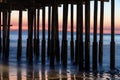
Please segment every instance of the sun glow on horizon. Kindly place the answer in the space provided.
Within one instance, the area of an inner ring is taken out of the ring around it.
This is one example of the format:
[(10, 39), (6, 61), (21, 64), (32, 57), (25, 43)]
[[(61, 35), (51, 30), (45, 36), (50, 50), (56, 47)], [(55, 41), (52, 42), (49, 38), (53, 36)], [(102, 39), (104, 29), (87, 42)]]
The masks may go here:
[[(110, 7), (111, 8), (110, 4), (112, 3), (109, 2), (105, 2), (104, 17), (104, 33), (110, 33), (111, 31), (110, 32), (111, 28), (111, 11)], [(115, 33), (118, 33), (116, 34), (120, 33), (119, 30), (120, 30), (119, 25), (120, 27), (120, 18), (119, 13), (120, 15), (119, 5), (117, 1), (119, 0), (116, 0), (115, 3), (116, 4), (115, 7)], [(18, 30), (18, 22), (19, 12), (17, 11), (12, 11), (11, 18), (11, 25), (13, 25), (11, 28), (11, 30)], [(58, 26), (60, 31), (62, 31), (62, 25), (63, 21), (62, 23), (63, 19), (62, 21), (63, 13), (62, 15), (63, 11), (63, 5), (60, 5), (62, 6), (58, 8), (58, 17), (59, 21), (58, 24), (59, 24)], [(91, 8), (90, 18), (91, 22), (90, 20), (90, 30), (92, 34), (93, 32), (93, 25), (94, 27), (93, 23), (94, 15), (93, 17), (94, 13), (93, 14), (94, 10), (94, 3), (95, 2), (91, 1), (91, 6), (90, 10)], [(28, 29), (27, 16), (27, 11), (24, 11), (23, 14), (23, 18), (22, 27), (23, 25), (22, 29), (24, 30), (27, 30)], [(70, 29), (71, 25), (71, 21), (70, 18), (71, 20), (70, 13), (71, 15), (70, 11), (70, 7), (71, 7), (69, 4), (68, 15), (68, 31), (71, 31), (71, 27)], [(98, 2), (98, 32), (99, 34), (100, 18), (100, 2)], [(74, 31), (76, 31), (76, 5), (74, 5), (74, 23), (73, 21), (74, 25)], [(45, 23), (46, 27), (46, 31), (48, 28), (47, 29), (48, 25), (48, 14), (47, 16), (48, 12), (48, 7), (46, 7), (46, 15), (45, 13), (46, 19), (45, 17), (46, 21), (46, 25)], [(42, 10), (40, 10), (40, 30), (42, 30)], [(83, 16), (83, 21), (84, 21), (83, 25), (85, 28), (85, 20)], [(85, 9), (85, 6), (83, 6), (83, 10)], [(83, 11), (83, 13), (84, 15), (85, 11)], [(84, 29), (83, 31), (85, 31)]]

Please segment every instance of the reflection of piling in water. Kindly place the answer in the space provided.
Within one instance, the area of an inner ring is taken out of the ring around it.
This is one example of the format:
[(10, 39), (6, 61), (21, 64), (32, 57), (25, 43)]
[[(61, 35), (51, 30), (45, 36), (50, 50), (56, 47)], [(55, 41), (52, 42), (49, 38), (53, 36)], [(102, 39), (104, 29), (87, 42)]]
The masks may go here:
[(26, 54), (28, 62), (31, 62), (32, 64), (33, 60), (33, 47), (32, 43), (33, 33), (33, 17), (34, 9), (33, 8), (29, 8), (28, 11), (28, 33), (27, 46), (27, 54), (26, 52), (27, 56)]
[(97, 53), (98, 49), (97, 51), (98, 47), (97, 38), (97, 13), (98, 9), (97, 11), (98, 5), (98, 1), (96, 0), (94, 2), (94, 31), (93, 44), (93, 53), (92, 60), (93, 64), (92, 62), (93, 66), (92, 65), (93, 69), (93, 70), (97, 70), (97, 57), (98, 51)]
[(74, 39), (73, 34), (74, 36), (73, 31), (73, 14), (74, 8), (72, 3), (71, 6), (71, 36), (70, 47), (71, 59), (72, 63), (74, 60)]
[(43, 7), (42, 10), (43, 10), (42, 17), (42, 53), (41, 51), (42, 58), (42, 62), (43, 66), (45, 63), (45, 59), (46, 51), (45, 52), (46, 48), (45, 44), (46, 46), (45, 35), (45, 7)]
[(27, 78), (26, 80), (33, 80), (34, 79), (33, 74), (33, 65), (32, 65), (28, 63), (27, 66), (27, 73), (26, 71), (27, 75), (26, 79)]
[(47, 45), (48, 43), (47, 50), (47, 55), (49, 58), (50, 54), (51, 48), (50, 50), (51, 46), (50, 48), (51, 43), (50, 45), (51, 41), (51, 6), (49, 6), (48, 9), (48, 41)]
[(114, 36), (115, 34), (114, 29), (115, 31), (114, 27), (115, 28), (114, 24), (115, 26), (114, 19), (115, 21), (114, 16), (115, 11), (114, 6), (115, 6), (114, 3), (115, 5), (115, 0), (111, 0), (111, 39), (110, 46), (111, 44), (110, 49), (110, 69), (115, 69), (115, 39)]
[(99, 62), (100, 66), (102, 66), (103, 60), (103, 29), (104, 15), (104, 1), (101, 1), (100, 5), (101, 3), (100, 8), (100, 34), (99, 47)]
[(21, 65), (20, 60), (17, 64), (17, 80), (22, 80), (22, 74)]
[(68, 11), (68, 4), (63, 4), (63, 27), (62, 40), (62, 49), (61, 53), (62, 65), (66, 67), (67, 65), (67, 25)]
[(85, 2), (85, 70), (89, 71), (90, 67), (90, 2), (91, 1), (87, 0)]
[(39, 67), (38, 63), (35, 63), (36, 67), (35, 65), (34, 72), (34, 80), (39, 80)]
[(20, 10), (19, 13), (19, 26), (18, 39), (17, 52), (17, 59), (20, 60), (21, 59), (22, 47), (22, 10)]
[(9, 80), (9, 65), (7, 61), (3, 61), (3, 62), (2, 66), (3, 64), (2, 69), (2, 75), (1, 80)]

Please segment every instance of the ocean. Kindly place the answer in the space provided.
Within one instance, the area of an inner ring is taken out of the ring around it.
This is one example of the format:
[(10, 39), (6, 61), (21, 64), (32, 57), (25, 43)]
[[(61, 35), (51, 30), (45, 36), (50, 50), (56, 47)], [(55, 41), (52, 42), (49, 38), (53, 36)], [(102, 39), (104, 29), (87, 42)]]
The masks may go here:
[[(60, 66), (62, 65), (56, 65), (58, 66), (54, 69), (50, 69), (49, 66), (49, 62), (46, 57), (46, 64), (45, 66), (41, 66), (41, 61), (40, 59), (38, 63), (34, 63), (32, 67), (29, 67), (26, 63), (26, 49), (27, 31), (23, 31), (22, 34), (22, 53), (21, 62), (22, 63), (18, 64), (16, 56), (17, 54), (17, 47), (18, 31), (11, 31), (10, 34), (10, 50), (9, 61), (8, 66), (3, 65), (1, 60), (0, 63), (0, 80), (94, 80), (112, 80), (116, 79), (116, 80), (120, 79), (120, 44), (120, 35), (118, 34), (115, 35), (115, 45), (116, 43), (115, 50), (116, 54), (115, 55), (116, 59), (115, 57), (116, 70), (114, 74), (111, 74), (110, 67), (110, 39), (111, 41), (110, 36), (111, 38), (110, 34), (104, 34), (103, 41), (103, 64), (102, 71), (100, 67), (98, 70), (98, 72), (94, 73), (92, 71), (85, 73), (87, 72), (79, 72), (76, 66), (71, 65), (70, 56), (70, 33), (69, 31), (67, 35), (68, 45), (68, 65), (66, 69), (62, 69)], [(93, 34), (90, 34), (90, 63), (92, 63), (92, 50)], [(61, 44), (62, 36), (62, 32), (59, 32), (59, 38)], [(41, 42), (42, 37), (42, 33), (40, 30), (40, 42)], [(46, 31), (45, 39), (46, 37), (46, 42), (47, 40), (47, 36), (48, 36)], [(74, 41), (76, 37), (76, 33), (74, 33)], [(97, 36), (98, 39), (97, 39), (99, 42), (99, 33)], [(41, 48), (41, 44), (40, 44), (40, 48)], [(85, 34), (84, 37), (85, 39)], [(92, 66), (91, 64), (90, 66)], [(47, 48), (47, 45), (46, 46)]]

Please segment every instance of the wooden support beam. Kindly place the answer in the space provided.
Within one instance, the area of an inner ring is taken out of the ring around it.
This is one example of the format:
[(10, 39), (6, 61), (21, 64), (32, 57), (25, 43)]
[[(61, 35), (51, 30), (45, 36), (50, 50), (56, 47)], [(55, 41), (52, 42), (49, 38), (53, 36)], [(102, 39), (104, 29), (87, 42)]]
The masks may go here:
[(5, 59), (6, 53), (6, 45), (7, 33), (7, 11), (5, 9), (3, 12), (3, 61)]
[(1, 38), (1, 20), (2, 22), (1, 17), (1, 10), (0, 13), (0, 57), (1, 55), (2, 48), (1, 41), (2, 41)]
[(20, 10), (19, 13), (19, 27), (18, 36), (18, 40), (17, 53), (17, 60), (20, 61), (22, 52), (22, 10)]
[(8, 17), (7, 22), (7, 32), (6, 45), (6, 58), (8, 59), (9, 58), (9, 54), (10, 44), (10, 25), (11, 15), (11, 11), (8, 11), (7, 14), (7, 19)]
[(47, 48), (48, 46), (47, 51), (47, 55), (49, 58), (50, 54), (50, 50), (51, 51), (50, 47), (51, 39), (51, 6), (49, 6), (48, 9), (48, 44)]
[(33, 17), (34, 9), (33, 8), (29, 8), (28, 11), (28, 33), (27, 46), (27, 54), (26, 52), (27, 56), (26, 54), (27, 58), (28, 63), (34, 64), (33, 63), (33, 43), (32, 45), (33, 39)]
[(97, 48), (98, 49), (97, 36), (97, 19), (98, 5), (98, 0), (94, 0), (94, 30), (93, 43), (93, 48), (92, 52), (93, 50), (92, 62), (92, 66), (93, 70), (97, 70), (97, 62), (98, 58), (97, 60), (98, 55), (97, 57), (98, 52)]
[(73, 29), (74, 31), (73, 25), (74, 19), (73, 21), (74, 13), (73, 15), (74, 10), (74, 7), (72, 3), (71, 6), (71, 35), (70, 48), (71, 58), (71, 62), (74, 62), (74, 34)]
[(42, 53), (41, 51), (42, 59), (42, 65), (46, 64), (45, 63), (46, 50), (46, 45), (45, 47), (46, 42), (45, 37), (45, 7), (43, 7), (42, 10), (43, 10), (42, 17)]
[(88, 0), (86, 0), (85, 5), (85, 70), (88, 71), (90, 70), (90, 1)]
[(55, 22), (56, 18), (55, 13), (56, 15), (56, 7), (55, 9), (56, 5), (53, 5), (52, 8), (52, 29), (51, 40), (51, 44), (53, 47), (52, 49), (51, 47), (50, 58), (50, 67), (53, 68), (54, 68), (55, 61), (56, 47), (56, 41), (55, 43), (56, 39), (56, 33), (55, 35), (56, 27), (55, 23), (56, 24)]
[(36, 44), (37, 34), (36, 36), (37, 32), (37, 31), (36, 27), (37, 29), (36, 22), (36, 8), (34, 11), (33, 18), (33, 22), (34, 34), (34, 54), (36, 58)]
[(63, 4), (63, 27), (62, 40), (62, 45), (61, 58), (63, 67), (67, 67), (67, 26), (68, 12), (68, 4)]
[(40, 46), (39, 35), (39, 29), (40, 17), (40, 11), (41, 10), (37, 9), (37, 33), (36, 46), (36, 59), (39, 60), (39, 58), (40, 52), (39, 54), (40, 50)]
[(101, 1), (100, 6), (100, 34), (99, 47), (99, 65), (102, 66), (103, 62), (103, 31), (104, 17), (104, 1)]
[(78, 31), (77, 36), (78, 37), (76, 41), (77, 41), (77, 46), (78, 48), (77, 53), (78, 51), (77, 55), (79, 56), (77, 56), (79, 68), (79, 72), (80, 71), (84, 70), (84, 55), (83, 51), (84, 53), (83, 48), (83, 3), (82, 5), (83, 1), (81, 0), (80, 0), (77, 5), (77, 27)]
[(111, 0), (111, 36), (110, 49), (110, 69), (113, 70), (115, 69), (115, 0)]
[(54, 25), (55, 29), (55, 35), (54, 33), (55, 37), (55, 46), (56, 50), (55, 48), (56, 52), (55, 50), (56, 55), (55, 53), (56, 57), (56, 60), (59, 65), (60, 57), (60, 52), (59, 39), (59, 32), (58, 19), (58, 6), (56, 4), (55, 9), (55, 27)]

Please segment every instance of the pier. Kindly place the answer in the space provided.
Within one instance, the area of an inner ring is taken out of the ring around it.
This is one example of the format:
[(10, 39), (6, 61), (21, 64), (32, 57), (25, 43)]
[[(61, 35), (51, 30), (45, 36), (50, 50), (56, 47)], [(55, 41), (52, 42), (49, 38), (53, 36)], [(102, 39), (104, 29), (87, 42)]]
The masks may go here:
[[(104, 26), (104, 3), (109, 3), (110, 1), (108, 0), (0, 0), (0, 57), (1, 56), (3, 61), (8, 61), (10, 48), (10, 33), (12, 25), (11, 22), (12, 18), (11, 15), (12, 11), (17, 11), (19, 12), (18, 17), (19, 15), (18, 32), (17, 52), (16, 55), (17, 61), (21, 61), (22, 51), (22, 35), (23, 25), (22, 27), (23, 21), (23, 11), (26, 11), (28, 20), (27, 25), (28, 23), (28, 28), (27, 30), (28, 34), (26, 46), (26, 57), (28, 64), (33, 65), (34, 59), (41, 62), (41, 65), (44, 66), (46, 65), (46, 60), (49, 60), (49, 64), (51, 68), (55, 68), (56, 66), (55, 65), (56, 63), (64, 68), (67, 68), (68, 60), (68, 55), (69, 55), (71, 63), (71, 65), (73, 65), (77, 66), (79, 71), (90, 71), (90, 67), (91, 63), (90, 64), (90, 59), (92, 59), (92, 70), (98, 71), (98, 66), (102, 66), (103, 62), (103, 38), (104, 32), (103, 34)], [(115, 0), (111, 0), (111, 33), (110, 52), (110, 70), (114, 70), (116, 66), (115, 65)], [(90, 17), (91, 9), (90, 4), (91, 6), (91, 1), (95, 2), (94, 3), (93, 26), (93, 34), (92, 51), (92, 55), (90, 58), (90, 27), (91, 29), (90, 23), (91, 19)], [(58, 16), (59, 18), (58, 7), (62, 7), (63, 11), (62, 15), (62, 32), (61, 30), (62, 36), (62, 40), (59, 39), (59, 21)], [(68, 20), (69, 4), (70, 6), (70, 20), (71, 18), (70, 27), (70, 43), (67, 39)], [(100, 14), (99, 12), (100, 19), (98, 23), (98, 20), (98, 2), (100, 2)], [(97, 31), (98, 29), (98, 24), (100, 24), (100, 25), (99, 41), (97, 37), (98, 33)], [(42, 27), (41, 32), (42, 38), (39, 37), (40, 31), (40, 24), (42, 24)], [(76, 30), (74, 27), (74, 22), (76, 23)], [(71, 51), (68, 51), (68, 45), (70, 44), (70, 48), (69, 50)], [(46, 15), (48, 15), (47, 18), (47, 26), (46, 23)], [(76, 22), (74, 21), (74, 17), (75, 15), (76, 17)], [(76, 15), (74, 13), (74, 12), (75, 8), (76, 9)], [(74, 28), (76, 31), (76, 35), (74, 33)], [(83, 35), (85, 35), (85, 40), (83, 39)], [(83, 17), (85, 18), (85, 22), (83, 21)], [(83, 29), (85, 28), (85, 33), (84, 33)], [(76, 37), (74, 40), (74, 34)], [(47, 39), (45, 35), (46, 35), (47, 33)], [(73, 7), (76, 5), (76, 8)], [(42, 15), (41, 17), (40, 19), (40, 15)], [(84, 5), (85, 9), (83, 7)], [(45, 32), (48, 31), (48, 33)], [(45, 29), (47, 28), (48, 30)], [(85, 27), (84, 26), (85, 23)]]

